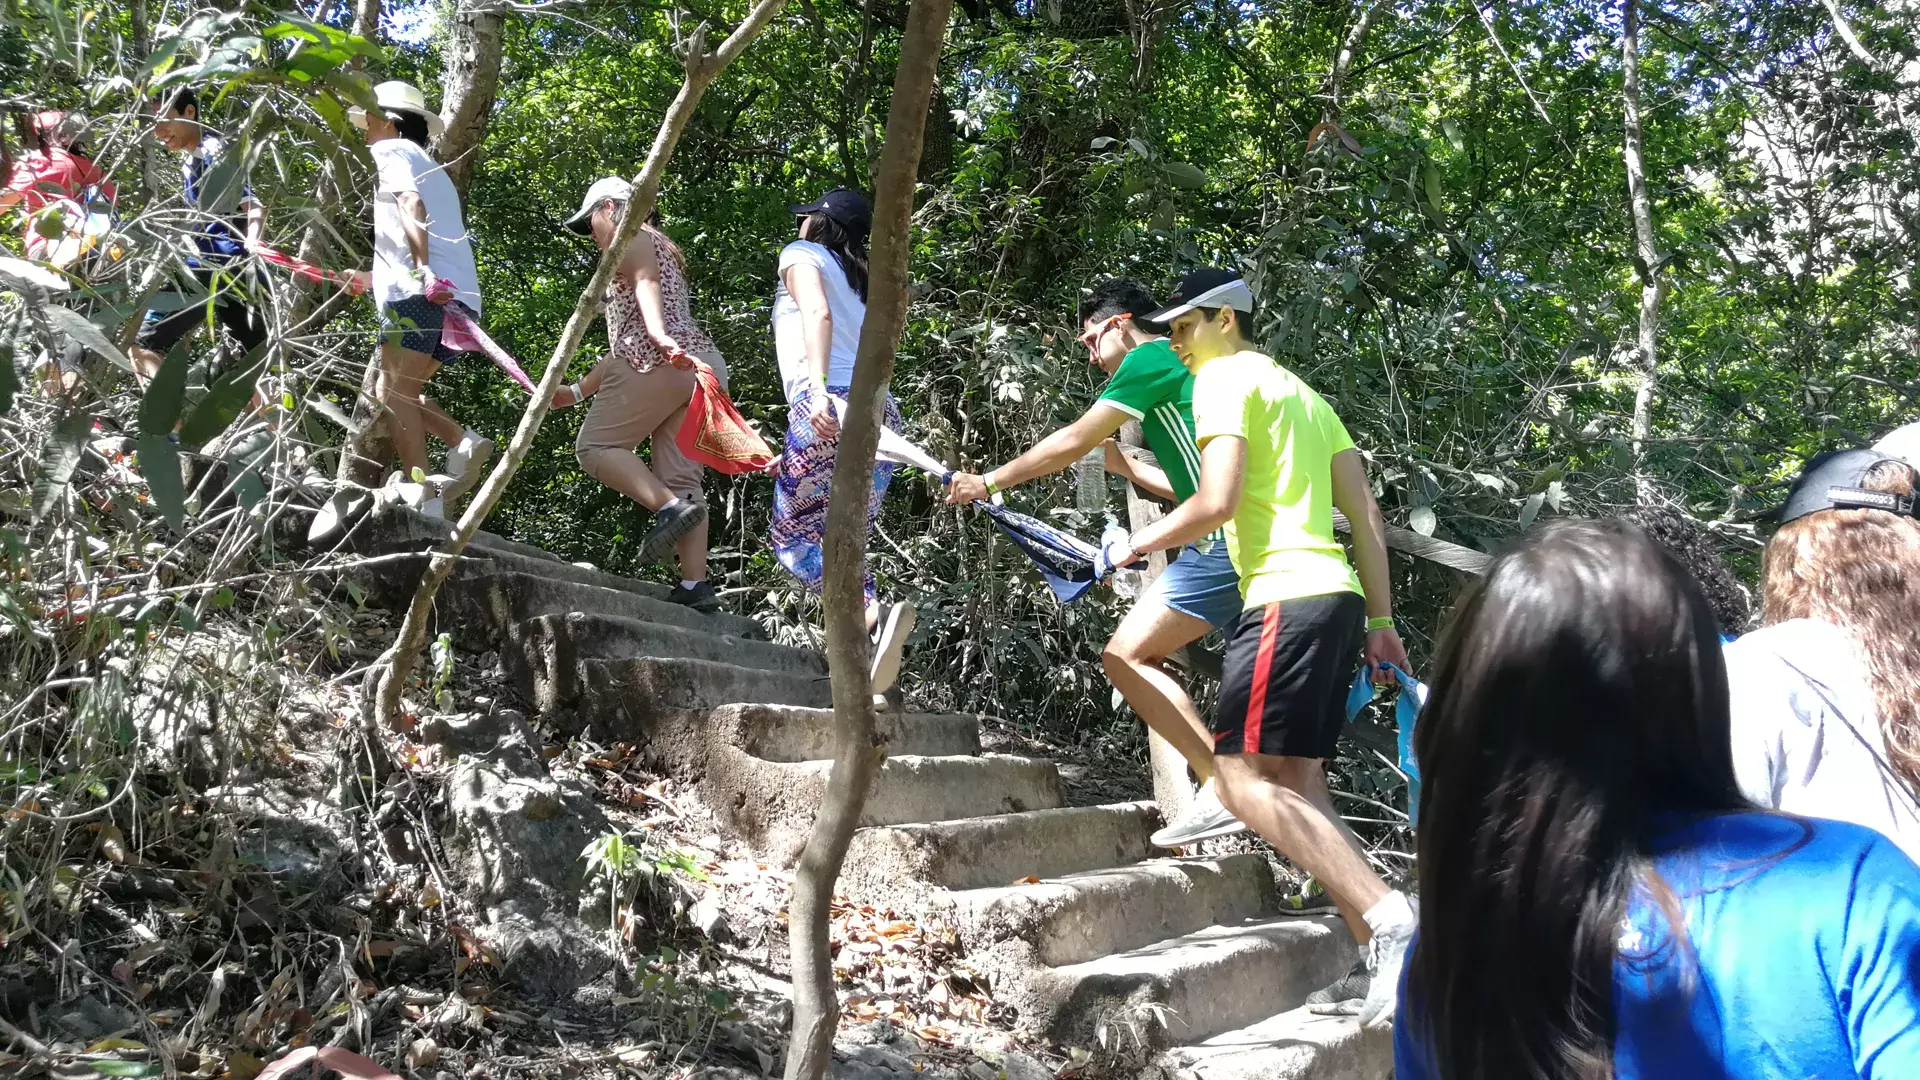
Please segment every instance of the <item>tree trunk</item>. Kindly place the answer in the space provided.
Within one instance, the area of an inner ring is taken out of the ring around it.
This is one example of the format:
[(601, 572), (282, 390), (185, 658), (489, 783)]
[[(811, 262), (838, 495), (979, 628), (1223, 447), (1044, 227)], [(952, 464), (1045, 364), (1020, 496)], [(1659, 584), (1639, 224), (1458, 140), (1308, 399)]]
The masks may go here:
[(1337, 122), (1341, 114), (1340, 99), (1347, 75), (1383, 4), (1375, 0), (1368, 3), (1346, 35), (1321, 86), (1321, 96), (1323, 100), (1323, 120)]
[(1631, 428), (1633, 468), (1637, 500), (1644, 505), (1655, 497), (1653, 482), (1645, 467), (1645, 445), (1651, 435), (1653, 403), (1657, 389), (1657, 345), (1659, 310), (1664, 289), (1644, 166), (1639, 55), (1638, 42), (1640, 14), (1638, 0), (1623, 0), (1623, 64), (1624, 156), (1636, 243), (1636, 264), (1642, 284), (1636, 354), (1640, 377), (1635, 397)]
[(504, 456), (477, 490), (447, 542), (437, 549), (406, 614), (394, 645), (382, 660), (374, 710), (377, 722), (391, 728), (398, 717), (401, 692), (425, 646), (427, 625), (436, 594), (523, 461), (589, 325), (597, 318), (607, 286), (627, 247), (655, 206), (666, 164), (708, 85), (737, 57), (784, 5), (786, 0), (758, 0), (745, 19), (715, 51), (708, 53), (704, 23), (689, 37), (683, 85), (665, 115), (645, 163), (633, 182), (634, 193), (610, 243), (577, 301)]
[(828, 917), (833, 890), (869, 791), (886, 754), (876, 734), (868, 671), (869, 645), (864, 622), (863, 572), (868, 528), (866, 515), (885, 396), (907, 312), (911, 214), (928, 108), (953, 0), (913, 0), (901, 44), (881, 161), (876, 173), (874, 227), (870, 259), (870, 294), (833, 475), (825, 536), (823, 600), (835, 719), (836, 754), (823, 804), (796, 872), (789, 924), (795, 1019), (785, 1069), (786, 1080), (820, 1080), (828, 1066), (839, 1013), (828, 939)]
[[(336, 479), (371, 487), (381, 484), (386, 465), (394, 456), (384, 410), (378, 402), (376, 393), (379, 370), (379, 348), (375, 345), (363, 370), (363, 379), (351, 413), (358, 428), (342, 440), (340, 457), (336, 467)], [(298, 257), (317, 265), (325, 262), (334, 236), (347, 234), (347, 222), (337, 219), (331, 222), (318, 215), (326, 208), (346, 208), (346, 161), (335, 155), (322, 166), (316, 215), (303, 237)], [(352, 34), (376, 43), (383, 0), (355, 0)], [(305, 319), (316, 285), (295, 282), (301, 291), (292, 323), (297, 325)], [(350, 62), (351, 71), (364, 71), (366, 60), (357, 54)]]
[(465, 204), (477, 168), (478, 156), (497, 95), (503, 48), (504, 15), (471, 0), (461, 0), (455, 11), (453, 25), (444, 56), (442, 118), (446, 127), (434, 144), (435, 154)]

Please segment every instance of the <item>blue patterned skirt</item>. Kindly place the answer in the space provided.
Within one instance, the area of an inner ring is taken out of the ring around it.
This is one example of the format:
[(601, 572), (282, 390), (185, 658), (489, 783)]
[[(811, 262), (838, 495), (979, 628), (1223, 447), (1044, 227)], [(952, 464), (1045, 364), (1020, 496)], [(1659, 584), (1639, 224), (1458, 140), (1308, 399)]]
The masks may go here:
[[(808, 418), (806, 395), (791, 405), (783, 457), (777, 469), (771, 539), (776, 554), (785, 569), (816, 595), (822, 583), (824, 534), (838, 440), (818, 437)], [(875, 520), (897, 465), (879, 460), (875, 465), (868, 507), (869, 526)], [(898, 431), (902, 418), (892, 394), (887, 395), (884, 408), (885, 425)], [(865, 572), (865, 596), (870, 605), (877, 599), (876, 586), (870, 569)], [(830, 393), (845, 398), (847, 387), (828, 388)]]

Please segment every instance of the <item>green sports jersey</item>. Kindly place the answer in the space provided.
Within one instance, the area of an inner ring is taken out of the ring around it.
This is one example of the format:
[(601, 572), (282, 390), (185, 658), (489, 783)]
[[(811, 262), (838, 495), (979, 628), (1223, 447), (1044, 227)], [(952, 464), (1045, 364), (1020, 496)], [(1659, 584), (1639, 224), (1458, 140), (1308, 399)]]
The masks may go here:
[[(1197, 491), (1201, 455), (1195, 438), (1192, 405), (1194, 378), (1165, 339), (1146, 342), (1129, 351), (1107, 384), (1097, 402), (1140, 421), (1146, 442), (1168, 479), (1178, 501), (1185, 502)], [(1209, 539), (1221, 538), (1219, 532)]]

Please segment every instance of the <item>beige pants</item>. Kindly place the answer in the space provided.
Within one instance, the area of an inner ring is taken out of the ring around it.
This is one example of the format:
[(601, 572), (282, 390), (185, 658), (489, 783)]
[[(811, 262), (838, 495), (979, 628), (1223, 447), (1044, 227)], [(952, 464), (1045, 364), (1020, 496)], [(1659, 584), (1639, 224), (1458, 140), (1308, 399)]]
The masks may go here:
[[(664, 364), (643, 373), (616, 359), (605, 364), (604, 375), (576, 439), (576, 457), (585, 472), (597, 480), (610, 455), (631, 455), (641, 443), (651, 441), (651, 471), (676, 496), (702, 503), (702, 466), (686, 457), (675, 441), (697, 382), (693, 373)], [(713, 369), (723, 389), (728, 383), (726, 362), (718, 352), (698, 354)]]

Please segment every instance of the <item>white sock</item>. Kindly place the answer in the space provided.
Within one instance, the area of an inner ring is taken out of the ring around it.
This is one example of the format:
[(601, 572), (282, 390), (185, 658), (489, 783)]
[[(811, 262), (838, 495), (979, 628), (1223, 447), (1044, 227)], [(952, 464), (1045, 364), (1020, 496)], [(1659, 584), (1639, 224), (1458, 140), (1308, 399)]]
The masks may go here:
[(705, 579), (681, 579), (680, 586), (683, 589), (691, 590)]
[(475, 443), (481, 441), (485, 436), (470, 427), (464, 427), (462, 442)]
[(1399, 891), (1391, 891), (1362, 916), (1371, 931), (1377, 935), (1383, 934), (1389, 930), (1412, 924), (1418, 920), (1407, 897)]

